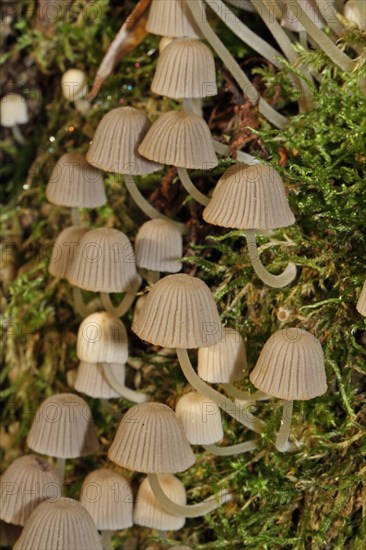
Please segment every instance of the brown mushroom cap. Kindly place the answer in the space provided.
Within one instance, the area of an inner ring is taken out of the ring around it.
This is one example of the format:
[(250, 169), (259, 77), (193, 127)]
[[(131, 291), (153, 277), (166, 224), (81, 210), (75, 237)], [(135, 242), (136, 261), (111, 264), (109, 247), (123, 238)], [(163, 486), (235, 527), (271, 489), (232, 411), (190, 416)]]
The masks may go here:
[(122, 321), (117, 317), (107, 312), (95, 312), (84, 319), (79, 328), (77, 338), (77, 356), (82, 361), (93, 363), (105, 362), (108, 363), (118, 363), (125, 364), (128, 358), (128, 338), (126, 329)]
[(146, 30), (150, 33), (165, 36), (180, 38), (185, 37), (200, 38), (202, 35), (191, 14), (188, 6), (184, 0), (166, 1), (168, 0), (153, 0), (150, 9), (146, 26)]
[(359, 313), (364, 316), (366, 316), (366, 279), (365, 281), (357, 303), (356, 308)]
[(216, 403), (195, 391), (192, 391), (182, 396), (178, 401), (176, 407), (176, 415), (182, 424), (188, 440), (191, 444), (200, 445), (211, 445), (221, 440), (224, 436), (220, 409)]
[(250, 375), (250, 380), (256, 388), (271, 396), (286, 400), (308, 400), (321, 395), (327, 391), (327, 386), (323, 351), (320, 342), (313, 334), (298, 328), (287, 328), (276, 332), (269, 338), (263, 347), (256, 365)]
[(88, 229), (77, 226), (72, 226), (63, 230), (58, 236), (54, 244), (48, 268), (50, 274), (55, 277), (60, 278), (67, 278), (71, 266), (75, 258), (76, 252), (80, 244), (80, 241), (87, 231)]
[[(114, 390), (105, 377), (103, 369), (103, 364), (81, 361), (78, 368), (74, 387), (76, 391), (83, 393), (91, 397), (101, 399), (106, 399), (119, 398), (120, 394)], [(114, 363), (111, 366), (114, 375), (119, 379), (121, 371), (121, 365)], [(124, 370), (124, 365), (122, 367)]]
[(243, 379), (243, 374), (247, 367), (246, 351), (243, 340), (240, 334), (232, 328), (223, 327), (223, 339), (213, 346), (200, 348), (198, 352), (198, 375), (204, 380), (210, 383), (229, 383)]
[(182, 263), (176, 260), (182, 257), (183, 253), (183, 244), (182, 235), (178, 228), (172, 223), (162, 219), (153, 219), (143, 224), (136, 235), (135, 247), (136, 261), (138, 267), (160, 272), (167, 272), (174, 273), (179, 272), (182, 268)]

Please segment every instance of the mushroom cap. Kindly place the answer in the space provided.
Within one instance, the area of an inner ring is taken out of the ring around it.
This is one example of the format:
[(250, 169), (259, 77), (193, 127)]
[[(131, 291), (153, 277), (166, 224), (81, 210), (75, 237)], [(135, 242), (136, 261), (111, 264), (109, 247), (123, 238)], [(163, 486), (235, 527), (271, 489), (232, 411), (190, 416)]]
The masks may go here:
[[(324, 28), (324, 23), (319, 10), (314, 0), (298, 0), (300, 5), (306, 14), (318, 28)], [(287, 6), (284, 13), (283, 17), (281, 21), (281, 26), (293, 32), (300, 32), (305, 30), (303, 26), (298, 19), (296, 14)]]
[(176, 415), (182, 424), (188, 440), (191, 444), (200, 445), (211, 445), (221, 440), (224, 436), (222, 425), (221, 414), (220, 409), (216, 403), (195, 391), (193, 391), (182, 396), (178, 401), (176, 407)]
[(223, 339), (213, 346), (200, 348), (198, 352), (198, 375), (204, 380), (210, 383), (231, 383), (242, 379), (244, 371), (247, 367), (247, 363), (246, 352), (244, 342), (240, 334), (235, 330), (228, 327), (223, 327)]
[(41, 454), (59, 458), (74, 458), (91, 454), (98, 450), (99, 445), (91, 412), (87, 403), (79, 396), (70, 393), (54, 394), (42, 402), (36, 413), (27, 438), (29, 448)]
[(176, 261), (183, 256), (183, 241), (181, 233), (173, 223), (162, 219), (153, 219), (143, 224), (139, 230), (136, 237), (135, 246), (136, 262), (138, 267), (160, 272), (166, 272), (175, 273), (181, 271), (183, 263)]
[(366, 279), (363, 285), (363, 286), (363, 287), (357, 302), (356, 308), (358, 312), (362, 315), (366, 317)]
[(28, 114), (27, 104), (25, 98), (18, 94), (13, 93), (9, 93), (1, 98), (0, 105), (0, 111), (1, 125), (4, 127), (12, 127), (18, 124), (23, 124), (27, 123), (29, 119)]
[(133, 324), (132, 329), (141, 339), (155, 345), (169, 348), (192, 349), (214, 345), (222, 339), (221, 324), (216, 305), (210, 290), (204, 282), (199, 279), (183, 274), (165, 276), (153, 286), (141, 308), (136, 320)]
[(87, 81), (87, 77), (85, 73), (81, 70), (73, 68), (66, 71), (63, 75), (61, 79), (62, 93), (65, 98), (70, 101), (74, 101), (80, 99), (84, 95), (86, 91)]
[(91, 516), (98, 530), (117, 530), (129, 528), (133, 525), (133, 494), (129, 482), (120, 474), (110, 469), (105, 468), (101, 468), (90, 473), (85, 479), (81, 488), (80, 503), (84, 506)]
[(150, 33), (165, 36), (180, 38), (187, 37), (196, 38), (200, 38), (202, 35), (192, 16), (188, 6), (184, 0), (166, 1), (168, 0), (153, 0), (150, 9), (146, 26), (146, 30)]
[(67, 278), (76, 254), (76, 249), (79, 247), (81, 239), (87, 231), (88, 229), (77, 226), (72, 226), (63, 230), (58, 236), (53, 246), (48, 269), (50, 274), (55, 277), (62, 279), (63, 278)]
[(61, 496), (62, 492), (61, 484), (57, 474), (46, 460), (35, 455), (26, 455), (15, 460), (6, 470), (2, 476), (0, 485), (1, 499), (0, 518), (6, 522), (23, 526), (35, 508), (43, 501), (47, 499), (55, 499)]
[(136, 283), (138, 277), (133, 249), (128, 237), (122, 232), (115, 229), (102, 227), (88, 231), (81, 239), (73, 262), (68, 275), (68, 282), (82, 289), (97, 292), (123, 292), (130, 291)]
[(153, 173), (161, 169), (160, 165), (149, 161), (139, 155), (137, 151), (138, 147), (151, 125), (151, 123), (145, 114), (132, 107), (122, 107), (111, 110), (101, 120), (96, 130), (93, 140), (86, 157), (89, 163), (96, 167), (108, 172), (130, 175), (140, 175)]
[(77, 338), (77, 355), (80, 360), (91, 363), (116, 363), (125, 364), (128, 358), (128, 338), (126, 329), (122, 321), (117, 317), (110, 313), (104, 311), (94, 313), (85, 318), (82, 322), (79, 328)]
[(230, 167), (224, 174), (215, 187), (211, 201), (203, 212), (203, 217), (206, 222), (223, 227), (242, 229), (252, 229), (263, 230), (274, 229), (291, 225), (296, 221), (288, 205), (283, 182), (279, 174), (272, 167), (259, 164), (248, 166), (238, 164)]
[(201, 98), (217, 95), (215, 63), (211, 50), (204, 44), (198, 40), (190, 38), (184, 38), (175, 40), (165, 47), (158, 60), (156, 71), (152, 82), (151, 89), (154, 93), (171, 98), (181, 99), (184, 98)]
[(138, 152), (145, 157), (156, 162), (163, 164), (190, 169), (198, 169), (205, 170), (213, 168), (219, 164), (215, 153), (209, 128), (204, 120), (199, 116), (190, 112), (173, 110), (165, 113), (156, 120), (147, 133), (139, 147)]
[(250, 375), (250, 380), (256, 388), (271, 396), (286, 400), (308, 400), (321, 395), (327, 391), (327, 386), (323, 351), (320, 342), (313, 334), (298, 328), (287, 328), (276, 332), (269, 338), (263, 347), (255, 367)]
[[(148, 478), (144, 478), (138, 490), (134, 512), (134, 520), (135, 524), (153, 529), (164, 531), (180, 530), (185, 524), (185, 517), (172, 515), (163, 508), (155, 497), (151, 488)], [(167, 497), (178, 505), (186, 505), (186, 492), (181, 480), (170, 474), (158, 474), (159, 483)]]
[(358, 0), (348, 0), (344, 6), (343, 13), (345, 18), (354, 23), (361, 31), (366, 29), (366, 3)]
[(193, 465), (196, 460), (185, 434), (183, 427), (172, 409), (161, 403), (143, 403), (129, 409), (122, 419), (116, 435), (108, 453), (108, 458), (119, 466), (142, 473), (174, 473), (183, 471)]
[(63, 497), (54, 501), (48, 500), (39, 505), (30, 516), (24, 528), (20, 537), (14, 546), (15, 550), (33, 550), (37, 549), (58, 550), (84, 549), (93, 550), (102, 550), (102, 546), (98, 532), (93, 520), (87, 510), (78, 501), (68, 498)]
[[(74, 388), (78, 392), (83, 393), (91, 397), (99, 399), (106, 399), (119, 398), (120, 394), (114, 390), (105, 377), (102, 363), (97, 363), (81, 361), (77, 370), (77, 373)], [(120, 379), (125, 367), (124, 365), (113, 363), (111, 366), (113, 372), (116, 377)]]
[(88, 163), (83, 155), (79, 153), (66, 153), (59, 159), (54, 168), (46, 189), (46, 196), (49, 202), (56, 205), (68, 207), (87, 208), (93, 208), (103, 206), (106, 202), (106, 197), (102, 173)]

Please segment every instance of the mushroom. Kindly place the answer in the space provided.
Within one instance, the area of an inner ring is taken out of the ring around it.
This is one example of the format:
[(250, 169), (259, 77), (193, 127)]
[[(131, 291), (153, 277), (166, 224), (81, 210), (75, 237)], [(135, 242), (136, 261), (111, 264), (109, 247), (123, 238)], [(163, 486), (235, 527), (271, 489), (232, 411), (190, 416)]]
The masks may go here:
[(193, 18), (185, 0), (165, 1), (167, 0), (152, 0), (147, 22), (146, 29), (149, 33), (176, 38), (190, 37), (191, 38), (198, 38), (202, 36), (200, 31)]
[(308, 400), (324, 394), (327, 390), (327, 386), (323, 351), (320, 342), (313, 334), (298, 328), (287, 328), (275, 332), (267, 341), (263, 347), (255, 367), (250, 375), (250, 379), (254, 386), (268, 395), (284, 400), (282, 422), (275, 444), (278, 451), (283, 452), (294, 450), (294, 446), (289, 443), (292, 413), (294, 400)]
[(366, 279), (363, 285), (363, 287), (358, 300), (357, 303), (356, 308), (358, 312), (362, 315), (366, 317)]
[(271, 230), (291, 225), (296, 221), (288, 204), (282, 179), (275, 169), (269, 166), (259, 164), (247, 167), (241, 164), (229, 167), (217, 184), (210, 202), (203, 212), (203, 217), (206, 222), (223, 227), (241, 229), (245, 230), (245, 235), (248, 245), (248, 251), (252, 265), (259, 278), (268, 285), (275, 288), (281, 288), (293, 281), (296, 276), (296, 267), (294, 263), (290, 263), (281, 275), (271, 275), (261, 263), (257, 249), (255, 234), (267, 230)]
[[(113, 442), (108, 452), (108, 458), (113, 462), (122, 467), (139, 472), (148, 474), (149, 482), (155, 497), (166, 511), (174, 515), (186, 517), (198, 517), (216, 509), (219, 504), (216, 498), (211, 498), (200, 504), (190, 505), (177, 504), (166, 495), (160, 485), (158, 474), (165, 474), (181, 472), (193, 465), (196, 460), (185, 434), (184, 430), (173, 410), (164, 404), (156, 403), (144, 403), (130, 408), (122, 419)], [(230, 495), (226, 494), (220, 497), (220, 504), (230, 500)]]
[(14, 138), (20, 145), (24, 145), (26, 143), (18, 125), (27, 123), (29, 119), (27, 106), (25, 98), (19, 94), (11, 93), (2, 97), (0, 103), (0, 111), (1, 125), (4, 127), (11, 128)]
[(344, 17), (350, 21), (355, 25), (361, 30), (366, 30), (366, 3), (358, 0), (348, 0), (345, 4), (343, 9), (343, 13)]
[(28, 518), (36, 507), (43, 501), (47, 499), (55, 499), (61, 496), (62, 491), (60, 481), (58, 476), (47, 461), (42, 458), (35, 455), (27, 455), (17, 459), (6, 469), (1, 478), (1, 498), (0, 519), (8, 523), (24, 526)]
[(69, 393), (54, 394), (42, 402), (33, 420), (27, 439), (28, 447), (38, 453), (57, 458), (57, 473), (62, 483), (64, 478), (65, 459), (86, 456), (95, 452), (99, 446), (91, 412), (87, 403), (79, 396)]
[(85, 479), (81, 488), (80, 501), (92, 518), (97, 528), (101, 533), (102, 542), (104, 550), (112, 550), (111, 538), (114, 531), (125, 529), (133, 526), (133, 495), (129, 482), (121, 475), (111, 469), (101, 468), (90, 473)]
[(82, 70), (73, 68), (66, 71), (63, 75), (61, 80), (62, 92), (64, 97), (69, 101), (74, 103), (77, 110), (83, 114), (84, 114), (90, 109), (90, 105), (88, 101), (84, 99), (87, 93), (87, 75)]
[[(77, 371), (74, 385), (74, 389), (91, 397), (99, 399), (110, 399), (120, 397), (120, 393), (113, 388), (108, 381), (104, 373), (104, 364), (100, 362), (94, 363), (92, 362), (80, 361)], [(124, 385), (125, 381), (125, 364), (112, 363), (110, 366), (114, 377), (119, 381), (119, 384)]]
[(33, 512), (27, 521), (20, 537), (14, 546), (14, 550), (33, 550), (37, 549), (58, 550), (85, 549), (92, 550), (103, 550), (97, 529), (90, 515), (82, 504), (73, 499), (62, 497), (55, 501), (51, 500), (47, 500), (39, 505)]

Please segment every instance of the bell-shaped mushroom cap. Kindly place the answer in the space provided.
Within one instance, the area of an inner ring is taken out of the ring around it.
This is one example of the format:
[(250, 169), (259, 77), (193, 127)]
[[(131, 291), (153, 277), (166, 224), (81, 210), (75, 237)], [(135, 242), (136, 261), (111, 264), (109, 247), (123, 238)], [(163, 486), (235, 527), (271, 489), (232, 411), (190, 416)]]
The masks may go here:
[(182, 396), (178, 401), (176, 407), (176, 415), (182, 424), (188, 440), (191, 444), (202, 445), (211, 445), (221, 440), (224, 436), (220, 410), (217, 404), (195, 391), (193, 391)]
[(24, 525), (35, 508), (43, 501), (47, 499), (55, 499), (61, 496), (62, 492), (60, 480), (57, 474), (46, 460), (35, 455), (27, 455), (15, 460), (7, 469), (2, 476), (0, 485), (1, 499), (0, 518), (9, 523), (20, 525)]
[(110, 313), (104, 311), (93, 313), (84, 319), (79, 328), (77, 338), (77, 356), (82, 361), (93, 363), (98, 363), (100, 362), (125, 364), (128, 358), (128, 338), (126, 329), (122, 321), (117, 317)]
[(84, 480), (81, 490), (80, 501), (92, 517), (98, 530), (108, 530), (112, 531), (129, 528), (133, 525), (133, 494), (129, 483), (123, 476), (112, 470), (104, 468), (101, 468), (90, 473)]
[(182, 268), (182, 264), (176, 260), (182, 257), (183, 253), (183, 242), (181, 233), (175, 225), (168, 221), (161, 219), (153, 219), (143, 224), (139, 230), (136, 237), (135, 246), (136, 262), (138, 267), (160, 272), (167, 272), (174, 273), (179, 272)]
[(298, 328), (287, 328), (276, 332), (269, 338), (263, 347), (255, 367), (250, 375), (250, 379), (255, 387), (270, 396), (286, 400), (308, 400), (326, 393), (327, 386), (323, 351), (320, 342), (313, 334)]
[(366, 279), (365, 281), (362, 290), (357, 303), (356, 308), (359, 313), (364, 316), (366, 316)]
[(54, 168), (46, 189), (46, 196), (49, 202), (56, 205), (68, 207), (87, 208), (93, 208), (101, 206), (106, 203), (106, 197), (102, 173), (88, 163), (83, 155), (79, 153), (66, 153), (59, 159)]
[(229, 383), (243, 379), (243, 373), (247, 366), (246, 352), (243, 340), (240, 334), (235, 330), (228, 327), (223, 327), (223, 339), (213, 346), (200, 348), (198, 352), (198, 375), (204, 380), (210, 383)]
[(112, 110), (103, 117), (98, 126), (86, 158), (90, 164), (107, 172), (129, 175), (140, 175), (153, 173), (161, 169), (160, 165), (149, 161), (139, 155), (137, 149), (142, 140), (149, 129), (151, 124), (145, 114), (132, 107), (121, 107)]
[(356, 25), (361, 30), (366, 30), (366, 3), (362, 1), (356, 0), (348, 0), (344, 6), (343, 13), (344, 17)]
[(81, 239), (87, 231), (88, 229), (77, 226), (72, 226), (63, 230), (59, 235), (54, 243), (48, 268), (50, 274), (55, 277), (62, 279), (63, 278), (67, 278), (71, 266), (75, 258), (76, 252), (79, 246)]
[(63, 393), (53, 395), (42, 402), (35, 416), (27, 438), (29, 448), (41, 454), (59, 458), (74, 458), (91, 454), (95, 452), (99, 446), (91, 412), (87, 403), (80, 397), (74, 394)]
[(150, 33), (158, 35), (179, 38), (187, 37), (196, 38), (200, 38), (202, 35), (192, 16), (187, 3), (183, 0), (153, 0), (150, 9), (146, 26), (146, 30)]
[(28, 114), (27, 104), (25, 98), (19, 94), (11, 93), (2, 97), (0, 103), (0, 111), (1, 125), (4, 127), (12, 127), (18, 124), (23, 124), (27, 123), (29, 119)]
[(87, 550), (102, 550), (102, 544), (96, 527), (92, 518), (84, 506), (75, 500), (63, 497), (54, 501), (48, 500), (39, 505), (30, 516), (24, 528), (20, 537), (13, 548), (19, 550), (74, 550), (78, 549)]
[(87, 77), (85, 73), (81, 70), (72, 68), (66, 71), (63, 75), (61, 81), (62, 91), (63, 95), (66, 99), (70, 101), (74, 101), (80, 99), (86, 92), (87, 81)]
[(145, 473), (174, 473), (183, 471), (190, 467), (196, 460), (185, 434), (183, 427), (172, 409), (165, 405), (158, 403), (143, 403), (130, 408), (122, 419), (116, 435), (108, 453), (108, 458), (120, 466), (135, 471)]
[[(78, 368), (74, 387), (76, 391), (83, 393), (91, 397), (99, 399), (106, 399), (119, 398), (120, 394), (114, 390), (105, 377), (103, 369), (103, 364), (81, 361)], [(120, 379), (122, 369), (124, 372), (124, 365), (113, 363), (111, 366), (113, 373), (117, 379)]]
[(8, 547), (12, 548), (15, 543), (19, 537), (22, 531), (22, 526), (18, 525), (10, 524), (0, 519), (0, 548)]
[(164, 277), (153, 286), (141, 308), (136, 321), (133, 323), (132, 330), (143, 340), (156, 345), (169, 348), (192, 349), (214, 345), (222, 339), (221, 324), (216, 305), (210, 290), (204, 282), (197, 278), (191, 277), (185, 274), (178, 274)]
[(276, 170), (269, 166), (258, 164), (247, 167), (243, 165), (237, 164), (229, 168), (224, 174), (215, 187), (211, 201), (203, 212), (203, 218), (209, 223), (223, 227), (242, 229), (253, 229), (262, 230), (274, 229), (291, 225), (296, 221), (288, 205), (283, 182)]
[(137, 277), (135, 258), (131, 243), (125, 234), (115, 229), (103, 227), (89, 231), (81, 238), (68, 278), (70, 283), (85, 290), (97, 292), (125, 292), (131, 290), (136, 283)]
[[(164, 531), (180, 530), (185, 524), (185, 517), (172, 515), (165, 510), (156, 499), (152, 491), (148, 478), (144, 478), (138, 490), (134, 512), (134, 520), (135, 524), (153, 529)], [(158, 477), (160, 486), (169, 499), (177, 504), (182, 505), (186, 505), (186, 491), (181, 481), (171, 474), (160, 474)]]
[(163, 164), (190, 169), (200, 169), (205, 170), (213, 168), (219, 164), (216, 157), (209, 128), (204, 120), (199, 116), (190, 112), (174, 110), (167, 112), (158, 118), (150, 128), (138, 149), (140, 154), (149, 159)]
[[(324, 28), (324, 23), (319, 10), (316, 4), (315, 0), (298, 0), (300, 5), (306, 14), (318, 28)], [(296, 13), (294, 13), (287, 5), (281, 22), (281, 26), (293, 32), (300, 32), (305, 30), (303, 26), (299, 20)]]
[(151, 89), (154, 93), (171, 98), (181, 99), (184, 98), (202, 98), (218, 94), (217, 93), (215, 65), (214, 58), (209, 48), (197, 39), (184, 38), (175, 40), (164, 49), (159, 58)]

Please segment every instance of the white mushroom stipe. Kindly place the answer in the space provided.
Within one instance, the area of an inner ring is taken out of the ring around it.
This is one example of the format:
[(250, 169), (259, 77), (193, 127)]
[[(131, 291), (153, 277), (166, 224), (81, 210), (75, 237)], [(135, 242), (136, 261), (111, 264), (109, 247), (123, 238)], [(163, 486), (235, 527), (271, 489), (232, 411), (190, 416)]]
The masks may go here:
[(149, 400), (149, 396), (145, 394), (131, 389), (125, 386), (124, 382), (120, 382), (116, 377), (109, 363), (103, 363), (103, 370), (106, 378), (108, 382), (113, 389), (120, 394), (121, 397), (134, 403), (143, 403)]
[(62, 484), (64, 483), (65, 469), (66, 459), (62, 458), (57, 458), (56, 467), (56, 472), (58, 476), (61, 483)]
[(283, 408), (283, 412), (281, 424), (280, 428), (277, 435), (275, 443), (276, 449), (280, 452), (292, 452), (296, 450), (296, 446), (289, 442), (289, 437), (291, 429), (291, 422), (293, 411), (293, 401), (284, 401)]
[(107, 312), (118, 317), (125, 315), (132, 305), (135, 300), (141, 281), (142, 280), (138, 277), (136, 281), (135, 288), (131, 292), (127, 292), (123, 298), (118, 306), (114, 306), (111, 300), (109, 293), (103, 292), (100, 293), (101, 302), (103, 306)]
[(257, 447), (256, 441), (249, 441), (237, 444), (228, 446), (219, 446), (215, 444), (207, 445), (203, 445), (204, 449), (212, 454), (219, 456), (232, 456), (255, 450)]
[(103, 550), (113, 550), (112, 541), (112, 539), (113, 531), (102, 530), (101, 533), (101, 540), (103, 548)]
[(186, 169), (181, 167), (177, 168), (178, 174), (183, 186), (189, 195), (191, 195), (200, 205), (207, 206), (211, 200), (209, 198), (198, 190), (191, 180), (189, 175)]
[(265, 401), (271, 397), (259, 390), (252, 393), (246, 391), (240, 390), (233, 385), (229, 383), (221, 384), (226, 393), (231, 397), (240, 401), (248, 402)]

